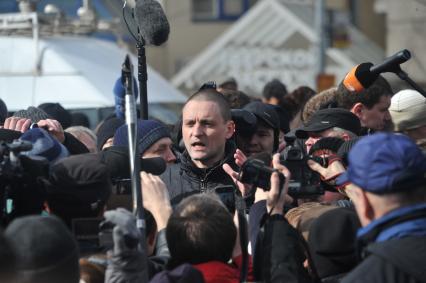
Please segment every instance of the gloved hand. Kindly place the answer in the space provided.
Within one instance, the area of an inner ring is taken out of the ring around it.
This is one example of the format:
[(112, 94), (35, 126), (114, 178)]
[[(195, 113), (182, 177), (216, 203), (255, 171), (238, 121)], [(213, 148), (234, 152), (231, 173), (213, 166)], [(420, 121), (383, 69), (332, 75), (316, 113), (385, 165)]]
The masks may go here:
[[(113, 90), (115, 102), (115, 111), (116, 117), (124, 120), (125, 118), (125, 94), (126, 92), (122, 81), (122, 77), (120, 76), (115, 83)], [(138, 88), (137, 81), (135, 77), (133, 77), (133, 91), (135, 98), (136, 101), (138, 97)]]
[(133, 250), (138, 246), (141, 236), (139, 229), (137, 229), (136, 224), (136, 217), (132, 213), (127, 210), (123, 208), (118, 208), (115, 210), (106, 211), (104, 214), (105, 221), (114, 225), (113, 232), (113, 237), (114, 247), (113, 251), (114, 255), (121, 255)]

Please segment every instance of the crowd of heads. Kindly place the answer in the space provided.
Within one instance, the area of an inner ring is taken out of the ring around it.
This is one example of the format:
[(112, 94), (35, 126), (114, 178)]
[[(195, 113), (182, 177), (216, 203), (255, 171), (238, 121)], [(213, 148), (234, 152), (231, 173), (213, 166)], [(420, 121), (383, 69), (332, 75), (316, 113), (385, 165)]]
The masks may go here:
[[(281, 258), (272, 245), (277, 233), (293, 239), (291, 262), (306, 272), (309, 282), (333, 280), (355, 272), (360, 260), (356, 242), (371, 236), (372, 230), (385, 228), (376, 223), (390, 218), (388, 226), (418, 217), (423, 222), (426, 199), (426, 98), (415, 90), (407, 89), (394, 93), (389, 83), (381, 76), (361, 84), (351, 76), (352, 70), (339, 85), (317, 93), (308, 86), (301, 86), (289, 92), (285, 84), (276, 79), (266, 83), (260, 99), (251, 97), (239, 89), (236, 79), (230, 79), (219, 85), (208, 83), (192, 94), (182, 107), (181, 118), (175, 125), (167, 125), (157, 120), (137, 120), (135, 141), (139, 156), (136, 160), (142, 169), (140, 179), (147, 225), (146, 238), (139, 236), (134, 215), (118, 207), (134, 210), (129, 159), (129, 127), (124, 120), (123, 87), (119, 78), (114, 87), (116, 110), (94, 127), (83, 113), (72, 113), (58, 103), (47, 103), (9, 113), (6, 101), (0, 100), (0, 143), (1, 222), (4, 231), (0, 235), (0, 278), (2, 282), (105, 282), (114, 282), (113, 277), (127, 276), (126, 265), (139, 255), (149, 262), (148, 277), (155, 282), (175, 282), (171, 278), (187, 278), (191, 282), (220, 282), (223, 275), (231, 282), (239, 282), (243, 273), (246, 280), (269, 280), (273, 270), (264, 264), (273, 257)], [(394, 238), (401, 238), (401, 234), (424, 237), (425, 227), (405, 231), (404, 227), (385, 231)], [(113, 211), (106, 216), (116, 227), (109, 229), (109, 245), (100, 244), (100, 233), (108, 234), (103, 216), (106, 210)], [(278, 215), (282, 225), (290, 224), (287, 232), (266, 228), (274, 223), (273, 215)], [(242, 182), (243, 174), (249, 175), (251, 184)], [(250, 223), (243, 222), (244, 216), (250, 212)], [(266, 187), (261, 188), (261, 178), (266, 178)], [(244, 172), (255, 159), (252, 171)], [(148, 248), (143, 254), (137, 246)], [(389, 239), (380, 234), (380, 242)], [(250, 250), (246, 237), (249, 230)]]

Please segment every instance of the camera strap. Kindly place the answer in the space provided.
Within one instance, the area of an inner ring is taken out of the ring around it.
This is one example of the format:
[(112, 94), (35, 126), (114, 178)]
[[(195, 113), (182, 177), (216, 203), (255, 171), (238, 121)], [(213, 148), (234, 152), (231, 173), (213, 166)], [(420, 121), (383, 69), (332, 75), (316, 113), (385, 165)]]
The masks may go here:
[(247, 282), (249, 264), (248, 243), (247, 221), (245, 215), (245, 210), (242, 211), (238, 210), (237, 214), (238, 218), (239, 228), (239, 233), (240, 237), (239, 238), (242, 254), (242, 262), (240, 274), (240, 282)]

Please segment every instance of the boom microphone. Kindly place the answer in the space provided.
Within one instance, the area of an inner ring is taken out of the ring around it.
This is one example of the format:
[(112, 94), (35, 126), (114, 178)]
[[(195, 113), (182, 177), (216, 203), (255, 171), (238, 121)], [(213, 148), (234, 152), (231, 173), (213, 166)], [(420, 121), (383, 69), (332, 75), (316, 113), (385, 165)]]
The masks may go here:
[(139, 33), (144, 41), (145, 45), (153, 45), (158, 46), (162, 44), (168, 40), (170, 30), (170, 26), (166, 16), (162, 8), (160, 3), (154, 0), (137, 0), (135, 8), (135, 15), (136, 21), (138, 25)]
[(373, 74), (378, 74), (388, 72), (397, 72), (400, 70), (399, 65), (406, 62), (407, 61), (411, 58), (411, 53), (406, 49), (404, 49), (391, 56), (387, 58), (386, 58), (384, 62), (378, 65), (374, 66), (370, 68), (370, 72)]
[(411, 54), (408, 50), (404, 49), (393, 55), (385, 59), (383, 63), (373, 66), (373, 64), (369, 62), (360, 64), (356, 66), (347, 74), (342, 82), (346, 89), (352, 91), (359, 92), (369, 87), (374, 83), (381, 73), (392, 72), (397, 74), (402, 71), (399, 65), (407, 61), (411, 58)]

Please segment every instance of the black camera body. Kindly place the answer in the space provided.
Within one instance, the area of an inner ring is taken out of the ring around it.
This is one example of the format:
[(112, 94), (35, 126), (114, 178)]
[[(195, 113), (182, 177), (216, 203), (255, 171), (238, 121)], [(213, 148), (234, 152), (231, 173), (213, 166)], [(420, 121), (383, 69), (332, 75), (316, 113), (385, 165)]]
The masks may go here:
[(32, 214), (39, 214), (43, 208), (45, 189), (42, 179), (47, 179), (49, 174), (49, 163), (45, 158), (36, 156), (27, 156), (20, 153), (33, 149), (30, 142), (16, 140), (12, 143), (0, 142), (0, 224), (5, 226), (15, 218), (20, 216)]
[(280, 182), (280, 189), (284, 184), (285, 180), (285, 176), (281, 173), (274, 169), (270, 167), (261, 160), (257, 159), (247, 159), (247, 161), (242, 165), (241, 170), (239, 176), (239, 181), (243, 183), (248, 184), (261, 188), (266, 191), (270, 190), (271, 185), (270, 181), (272, 173), (276, 172), (279, 174)]
[(301, 198), (324, 194), (324, 190), (321, 184), (320, 175), (316, 172), (312, 171), (307, 164), (308, 159), (312, 159), (317, 162), (326, 167), (327, 160), (319, 157), (308, 156), (305, 152), (302, 146), (296, 144), (296, 139), (293, 137), (285, 137), (287, 144), (287, 146), (280, 156), (280, 163), (287, 167), (291, 173), (291, 178), (289, 182), (288, 194), (294, 198)]

